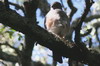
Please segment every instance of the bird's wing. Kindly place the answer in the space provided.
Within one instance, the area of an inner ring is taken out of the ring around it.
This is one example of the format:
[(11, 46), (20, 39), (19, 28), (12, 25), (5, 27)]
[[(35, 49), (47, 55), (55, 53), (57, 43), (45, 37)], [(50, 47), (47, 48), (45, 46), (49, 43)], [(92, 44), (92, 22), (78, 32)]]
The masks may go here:
[(63, 21), (65, 21), (68, 26), (70, 26), (70, 22), (68, 17), (67, 14), (63, 11), (62, 10), (58, 10), (59, 16), (62, 18), (59, 18)]

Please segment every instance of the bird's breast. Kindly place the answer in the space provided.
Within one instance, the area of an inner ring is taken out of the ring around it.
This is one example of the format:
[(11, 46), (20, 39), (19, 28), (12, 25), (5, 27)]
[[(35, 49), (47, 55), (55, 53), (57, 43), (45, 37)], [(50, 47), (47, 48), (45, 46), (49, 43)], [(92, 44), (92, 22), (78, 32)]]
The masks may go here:
[(45, 25), (46, 25), (48, 31), (57, 35), (61, 37), (65, 37), (68, 32), (69, 28), (68, 24), (67, 23), (67, 18), (65, 17), (63, 17), (59, 14), (60, 13), (54, 10), (53, 11), (49, 11), (47, 15), (46, 16), (46, 21)]

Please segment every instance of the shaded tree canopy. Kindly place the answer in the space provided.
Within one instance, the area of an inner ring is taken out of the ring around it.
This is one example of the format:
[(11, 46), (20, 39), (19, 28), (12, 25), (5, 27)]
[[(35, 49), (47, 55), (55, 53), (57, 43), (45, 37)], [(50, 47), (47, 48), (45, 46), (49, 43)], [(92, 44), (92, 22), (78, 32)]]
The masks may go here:
[[(73, 60), (78, 61), (82, 63), (87, 64), (91, 66), (99, 66), (100, 64), (100, 53), (94, 50), (88, 49), (85, 44), (85, 42), (82, 42), (82, 37), (89, 35), (91, 33), (92, 29), (87, 30), (87, 32), (83, 34), (81, 34), (80, 30), (81, 32), (83, 22), (88, 22), (92, 20), (92, 19), (99, 18), (100, 16), (100, 15), (96, 15), (87, 17), (88, 14), (90, 10), (90, 8), (93, 4), (94, 3), (93, 0), (84, 0), (85, 2), (86, 8), (85, 6), (84, 12), (81, 17), (72, 22), (71, 28), (71, 32), (69, 38), (71, 40), (68, 40), (64, 41), (50, 33), (46, 31), (46, 30), (39, 26), (37, 21), (36, 20), (36, 12), (37, 8), (40, 8), (42, 15), (45, 15), (49, 10), (50, 5), (47, 4), (49, 3), (45, 0), (40, 0), (42, 1), (36, 0), (32, 0), (26, 1), (23, 3), (24, 7), (21, 6), (17, 4), (9, 2), (8, 0), (4, 0), (4, 2), (0, 1), (0, 23), (1, 23), (6, 26), (8, 26), (24, 34), (25, 34), (25, 46), (22, 45), (22, 50), (19, 50), (19, 48), (16, 48), (12, 46), (7, 42), (2, 44), (1, 42), (0, 46), (5, 45), (9, 46), (11, 48), (15, 51), (17, 55), (9, 55), (5, 53), (1, 50), (0, 51), (0, 59), (2, 59), (8, 61), (15, 62), (13, 63), (18, 62), (20, 66), (32, 66), (32, 64), (31, 57), (33, 48), (35, 43), (37, 43), (43, 46), (48, 48), (52, 51), (56, 52), (56, 53), (61, 55), (63, 57), (69, 58)], [(71, 23), (73, 15), (76, 13), (77, 9), (77, 8), (73, 6), (72, 0), (67, 0), (67, 2), (71, 10), (72, 10), (69, 16), (70, 22)], [(21, 9), (23, 11), (24, 15), (23, 17), (14, 10), (10, 9), (9, 5), (13, 5), (14, 6), (18, 9)], [(93, 26), (97, 29), (100, 27), (100, 25), (99, 23), (95, 23)], [(75, 32), (75, 38), (73, 42), (72, 40), (72, 34), (74, 30)], [(98, 36), (98, 32), (96, 32), (97, 37), (99, 42), (100, 42)], [(92, 43), (90, 39), (89, 46), (93, 44)], [(71, 46), (71, 47), (69, 46), (70, 44)]]

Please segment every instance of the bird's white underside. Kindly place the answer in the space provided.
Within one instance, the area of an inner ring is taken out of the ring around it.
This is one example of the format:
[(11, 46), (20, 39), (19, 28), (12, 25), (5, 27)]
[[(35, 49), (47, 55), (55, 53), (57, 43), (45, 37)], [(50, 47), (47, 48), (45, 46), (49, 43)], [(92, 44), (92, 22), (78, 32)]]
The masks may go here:
[[(47, 25), (47, 30), (52, 33), (56, 35), (60, 33), (64, 36), (61, 37), (65, 37), (69, 30), (69, 27), (67, 26), (68, 24), (67, 25), (67, 20), (61, 20), (61, 18), (57, 11), (57, 9), (55, 10), (51, 8), (51, 10), (47, 13), (46, 18), (46, 20), (52, 20), (50, 21), (53, 23), (51, 27), (48, 27)], [(60, 10), (59, 8), (58, 10)], [(49, 19), (47, 19), (47, 18), (48, 18)], [(47, 24), (47, 23), (46, 22), (46, 24)]]

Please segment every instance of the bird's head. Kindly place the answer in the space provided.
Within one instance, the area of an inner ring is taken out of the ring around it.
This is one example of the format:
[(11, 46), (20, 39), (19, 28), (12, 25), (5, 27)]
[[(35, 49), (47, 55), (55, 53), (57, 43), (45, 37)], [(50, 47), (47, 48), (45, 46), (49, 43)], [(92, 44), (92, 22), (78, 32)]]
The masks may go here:
[(51, 7), (54, 9), (62, 9), (62, 7), (60, 3), (58, 2), (54, 2)]

